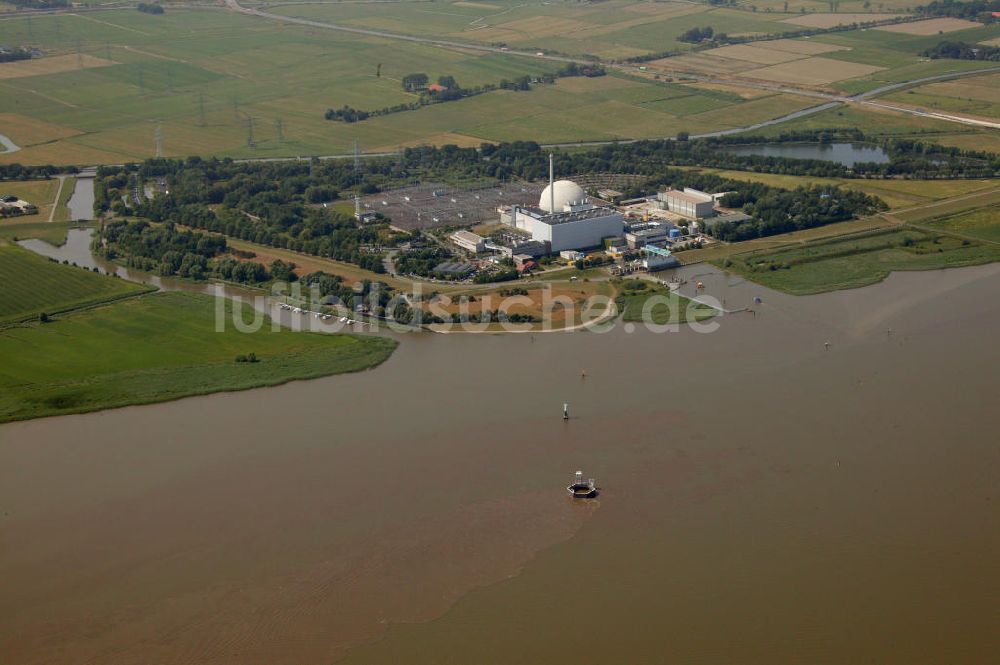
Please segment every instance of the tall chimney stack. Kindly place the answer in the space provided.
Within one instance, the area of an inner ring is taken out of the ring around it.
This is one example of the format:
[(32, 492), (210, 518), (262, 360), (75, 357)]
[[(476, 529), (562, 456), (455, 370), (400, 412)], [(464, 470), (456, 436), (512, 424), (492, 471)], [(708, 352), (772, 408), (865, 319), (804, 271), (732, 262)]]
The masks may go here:
[(554, 156), (551, 152), (549, 156), (550, 186), (549, 185), (550, 193), (550, 213), (556, 213), (554, 202), (555, 201), (554, 190)]

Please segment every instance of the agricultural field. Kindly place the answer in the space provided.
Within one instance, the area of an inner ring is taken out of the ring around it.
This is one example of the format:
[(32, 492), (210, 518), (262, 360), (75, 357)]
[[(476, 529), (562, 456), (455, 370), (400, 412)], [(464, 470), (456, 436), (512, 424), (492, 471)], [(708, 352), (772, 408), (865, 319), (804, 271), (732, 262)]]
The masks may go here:
[[(64, 316), (48, 323), (10, 328), (0, 332), (0, 357), (4, 357), (4, 370), (0, 377), (0, 422), (164, 401), (213, 392), (239, 390), (368, 369), (388, 359), (397, 342), (384, 337), (296, 332), (284, 328), (273, 333), (267, 320), (257, 333), (239, 332), (230, 324), (224, 332), (215, 332), (215, 299), (205, 295), (174, 292), (152, 294)], [(237, 305), (246, 321), (254, 319), (249, 307), (226, 300), (227, 317)], [(259, 362), (236, 362), (236, 357), (254, 354)]]
[[(503, 91), (350, 124), (324, 120), (325, 109), (344, 106), (372, 110), (415, 100), (400, 84), (402, 76), (420, 70), (432, 76), (450, 75), (466, 87), (552, 72), (563, 65), (557, 61), (434, 46), (293, 25), (212, 9), (172, 9), (160, 17), (126, 10), (1, 19), (5, 41), (35, 43), (49, 55), (27, 64), (37, 68), (58, 59), (47, 74), (0, 78), (0, 118), (3, 130), (23, 150), (0, 155), (0, 162), (76, 164), (119, 163), (151, 157), (155, 150), (154, 134), (160, 128), (164, 155), (209, 154), (242, 158), (346, 153), (357, 139), (364, 151), (383, 151), (428, 143), (474, 145), (482, 141), (529, 140), (561, 142), (671, 136), (680, 131), (697, 132), (729, 128), (754, 112), (738, 93), (617, 74), (591, 79), (564, 79), (523, 92)], [(769, 105), (779, 114), (809, 105), (801, 100), (773, 94)], [(345, 11), (388, 13), (383, 7), (344, 4)], [(427, 3), (406, 3), (407, 11), (426, 11)]]
[(934, 234), (914, 229), (890, 229), (814, 242), (798, 246), (735, 255), (717, 262), (721, 267), (767, 287), (798, 295), (804, 295), (859, 287), (879, 282), (894, 271), (938, 269), (982, 264), (1000, 260), (1000, 245), (956, 238), (951, 236)]
[(554, 2), (537, 5), (503, 0), (499, 2), (479, 3), (455, 2), (445, 4), (416, 2), (394, 3), (390, 10), (375, 3), (354, 3), (268, 4), (267, 12), (348, 26), (421, 36), (434, 36), (463, 42), (483, 44), (506, 44), (512, 49), (549, 51), (577, 55), (589, 54), (608, 59), (693, 48), (692, 44), (677, 40), (679, 36), (693, 27), (711, 26), (717, 31), (734, 35), (780, 33), (790, 29), (780, 21), (788, 15), (755, 12), (734, 8), (720, 8), (684, 2), (636, 2), (632, 0), (614, 0), (586, 5), (573, 2)]
[(1000, 118), (1000, 74), (988, 74), (981, 76), (969, 77), (958, 80), (934, 83), (890, 95), (883, 99), (899, 102), (911, 106), (937, 110), (952, 113), (959, 113), (989, 118)]
[(887, 20), (904, 16), (903, 14), (837, 13), (815, 13), (786, 19), (782, 22), (798, 26), (816, 28), (829, 28), (857, 23)]
[(0, 283), (3, 287), (0, 291), (0, 324), (36, 317), (43, 312), (50, 314), (140, 294), (149, 291), (146, 287), (115, 278), (96, 274), (85, 269), (56, 263), (17, 246), (0, 244)]
[(56, 198), (59, 188), (59, 179), (54, 178), (45, 180), (25, 181), (0, 181), (0, 195), (14, 195), (37, 206), (38, 212), (31, 215), (22, 215), (14, 217), (0, 218), (0, 230), (24, 224), (47, 221), (51, 212), (51, 208), (56, 202)]

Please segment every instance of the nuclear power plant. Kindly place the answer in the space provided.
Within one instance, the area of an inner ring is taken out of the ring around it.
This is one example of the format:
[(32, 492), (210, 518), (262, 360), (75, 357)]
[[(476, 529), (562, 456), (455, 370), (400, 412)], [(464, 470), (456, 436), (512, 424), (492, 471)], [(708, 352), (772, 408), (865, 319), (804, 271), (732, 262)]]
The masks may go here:
[(554, 180), (553, 158), (550, 154), (550, 170), (549, 185), (543, 190), (537, 207), (523, 206), (513, 206), (501, 216), (501, 221), (513, 227), (530, 233), (532, 240), (546, 243), (550, 254), (562, 251), (593, 248), (601, 246), (606, 238), (621, 238), (624, 231), (624, 216), (612, 207), (595, 205), (580, 186), (569, 180)]

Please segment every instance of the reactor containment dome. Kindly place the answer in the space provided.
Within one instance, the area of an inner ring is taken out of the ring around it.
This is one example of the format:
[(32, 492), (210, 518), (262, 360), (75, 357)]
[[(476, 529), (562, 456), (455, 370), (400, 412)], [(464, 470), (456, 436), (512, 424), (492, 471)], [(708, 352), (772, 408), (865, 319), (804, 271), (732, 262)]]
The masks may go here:
[(540, 195), (539, 208), (544, 211), (550, 213), (555, 212), (559, 213), (573, 211), (585, 207), (590, 207), (590, 203), (586, 193), (580, 186), (570, 180), (559, 180), (547, 186)]

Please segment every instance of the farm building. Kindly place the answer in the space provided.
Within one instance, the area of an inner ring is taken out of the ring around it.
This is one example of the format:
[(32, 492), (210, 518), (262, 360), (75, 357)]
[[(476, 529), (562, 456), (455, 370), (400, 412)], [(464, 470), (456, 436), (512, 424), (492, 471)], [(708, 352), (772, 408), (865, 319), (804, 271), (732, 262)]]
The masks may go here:
[(10, 216), (29, 215), (36, 214), (38, 210), (37, 206), (19, 198), (13, 195), (0, 195), (0, 216)]

